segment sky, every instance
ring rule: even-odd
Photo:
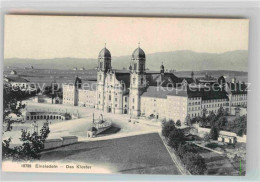
[[[220,53],[237,50],[248,50],[248,32],[249,20],[245,19],[210,19],[202,18],[198,19],[194,18],[151,18],[129,17],[106,17],[84,16],[61,16],[27,15],[6,15],[4,26],[4,58],[23,58],[42,59],[72,57],[73,58],[97,58],[99,52],[105,45],[110,51],[112,56],[118,56],[131,55],[140,41],[140,47],[144,50],[146,54],[160,52],[166,52],[180,50],[189,50],[197,52]]]

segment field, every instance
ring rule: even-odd
[[[95,69],[83,70],[76,70],[68,69],[64,70],[54,69],[15,69],[18,75],[28,80],[32,83],[36,83],[38,85],[43,86],[41,85],[46,86],[51,85],[52,82],[56,82],[62,88],[62,84],[73,83],[74,83],[76,75],[77,76],[78,76],[82,79],[84,84],[85,79],[86,80],[96,80],[96,71]],[[223,75],[226,76],[227,81],[231,81],[231,80],[234,76],[238,80],[242,82],[247,82],[248,77],[247,72],[232,71],[218,70],[209,70],[205,71],[194,71],[195,75],[195,78],[202,77],[204,77],[206,73],[212,76],[217,78]],[[175,75],[179,77],[191,77],[191,71],[177,71],[179,72],[174,72]],[[5,75],[9,75],[12,69],[13,68],[8,68],[10,69],[5,69],[4,73]]]
[[[41,160],[46,161],[69,162],[78,163],[76,162],[81,162],[104,167],[108,169],[111,173],[144,174],[180,174],[177,168],[174,164],[159,135],[156,132],[151,134],[147,134],[135,136],[121,138],[102,141],[82,142],[48,151],[43,152],[42,155]]]

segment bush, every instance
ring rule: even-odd
[[[200,155],[192,152],[189,152],[185,154],[183,158],[183,161],[187,169],[191,174],[196,175],[203,175],[207,169],[205,161]]]
[[[203,141],[206,142],[208,142],[210,139],[210,135],[211,134],[207,133],[203,136]]]
[[[180,129],[175,128],[174,130],[170,131],[170,133],[168,137],[169,141],[169,145],[175,149],[177,149],[179,145],[183,143],[184,141],[185,143],[184,135],[183,131]]]
[[[177,151],[178,156],[182,159],[183,159],[183,158],[186,154],[187,153],[191,152],[192,153],[197,153],[197,151],[196,147],[192,144],[186,144],[188,143],[180,145],[179,144]]]
[[[208,143],[210,144],[207,144],[204,146],[212,149],[216,149],[214,148],[221,147],[216,143]]]
[[[186,168],[191,174],[196,175],[200,175],[204,174],[207,169],[205,161],[198,153],[198,148],[192,144],[187,143],[185,144],[180,144],[176,150],[176,152],[179,157],[184,164]]]
[[[169,137],[171,131],[175,131],[176,127],[175,126],[174,121],[167,121],[169,122],[164,122],[162,125],[162,135],[165,137]]]
[[[177,119],[176,126],[180,127],[181,126],[181,122],[182,121],[178,120]]]

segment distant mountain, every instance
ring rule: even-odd
[[[179,71],[190,70],[226,70],[243,71],[247,71],[248,65],[248,51],[243,50],[239,50],[222,53],[219,54],[215,53],[200,53],[187,50],[182,51],[164,52],[153,53],[146,55],[146,67],[152,70],[158,70],[163,61],[163,63],[166,69],[171,69]],[[96,67],[97,63],[97,59],[93,59],[85,58],[87,59],[77,58],[65,58],[43,59],[28,59],[10,58],[4,60],[4,66],[7,67],[21,68],[28,67],[32,65],[35,68],[58,69],[71,69],[74,67],[84,67],[87,69],[92,69]],[[112,67],[116,69],[122,69],[124,66],[127,70],[131,59],[131,55],[128,56],[112,57]]]

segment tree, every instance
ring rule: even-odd
[[[46,121],[40,131],[40,135],[36,132],[35,131],[32,135],[31,133],[24,130],[22,130],[21,138],[20,139],[23,143],[22,145],[14,148],[14,160],[23,160],[40,159],[40,152],[43,151],[44,147],[44,143],[49,133],[50,133],[48,121],[47,123]]]
[[[189,115],[187,115],[185,119],[185,124],[189,126],[191,125],[191,119]]]
[[[164,123],[162,126],[162,135],[165,137],[169,137],[170,132],[176,129],[175,124],[173,120],[169,120],[171,121],[165,122]]]
[[[10,147],[11,139],[11,138],[3,140],[2,143],[2,149],[3,147],[2,154],[3,160],[6,159],[20,160],[39,159],[40,155],[40,153],[43,149],[43,145],[45,140],[48,136],[49,132],[50,132],[48,123],[45,123],[41,129],[40,131],[40,135],[38,135],[35,131],[32,135],[28,132],[24,130],[22,130],[21,138],[19,139],[24,143],[20,146],[17,146],[13,148]],[[28,97],[27,92],[26,94],[18,88],[14,89],[9,85],[5,84],[3,92],[4,96],[3,103],[3,120],[6,125],[6,130],[4,130],[3,134],[6,132],[11,132],[13,123],[12,118],[9,114],[14,114],[21,117],[22,111],[25,107],[25,105],[21,102]],[[20,122],[22,121],[17,121]]]
[[[247,133],[247,118],[244,114],[244,116],[240,116],[240,117],[226,123],[225,130],[226,130],[236,133],[237,135],[242,137],[243,135]]]
[[[220,117],[225,116],[225,111],[223,107],[221,106],[218,110],[216,117]]]
[[[181,126],[181,122],[182,121],[178,120],[177,119],[176,126],[180,127]]]
[[[210,123],[211,126],[214,126],[215,125],[216,117],[216,116],[213,111],[211,111],[207,118]]]
[[[203,112],[200,122],[199,123],[200,128],[201,127],[206,127],[207,125],[208,120],[206,116],[206,111],[207,111],[204,107]]]
[[[175,149],[177,149],[179,145],[183,143],[185,141],[184,137],[184,133],[181,129],[177,129],[175,126],[174,130],[171,130],[169,136],[168,135],[169,141],[169,145],[173,147]]]
[[[11,131],[13,122],[12,118],[10,115],[11,113],[17,115],[17,116],[21,116],[21,110],[25,108],[25,106],[22,102],[23,98],[23,95],[21,89],[17,88],[14,89],[14,88],[9,85],[5,84],[4,83],[3,92],[3,121],[6,125],[6,127],[5,131]]]
[[[217,140],[219,135],[219,133],[217,128],[218,127],[212,126],[210,132],[210,138],[214,140]]]

